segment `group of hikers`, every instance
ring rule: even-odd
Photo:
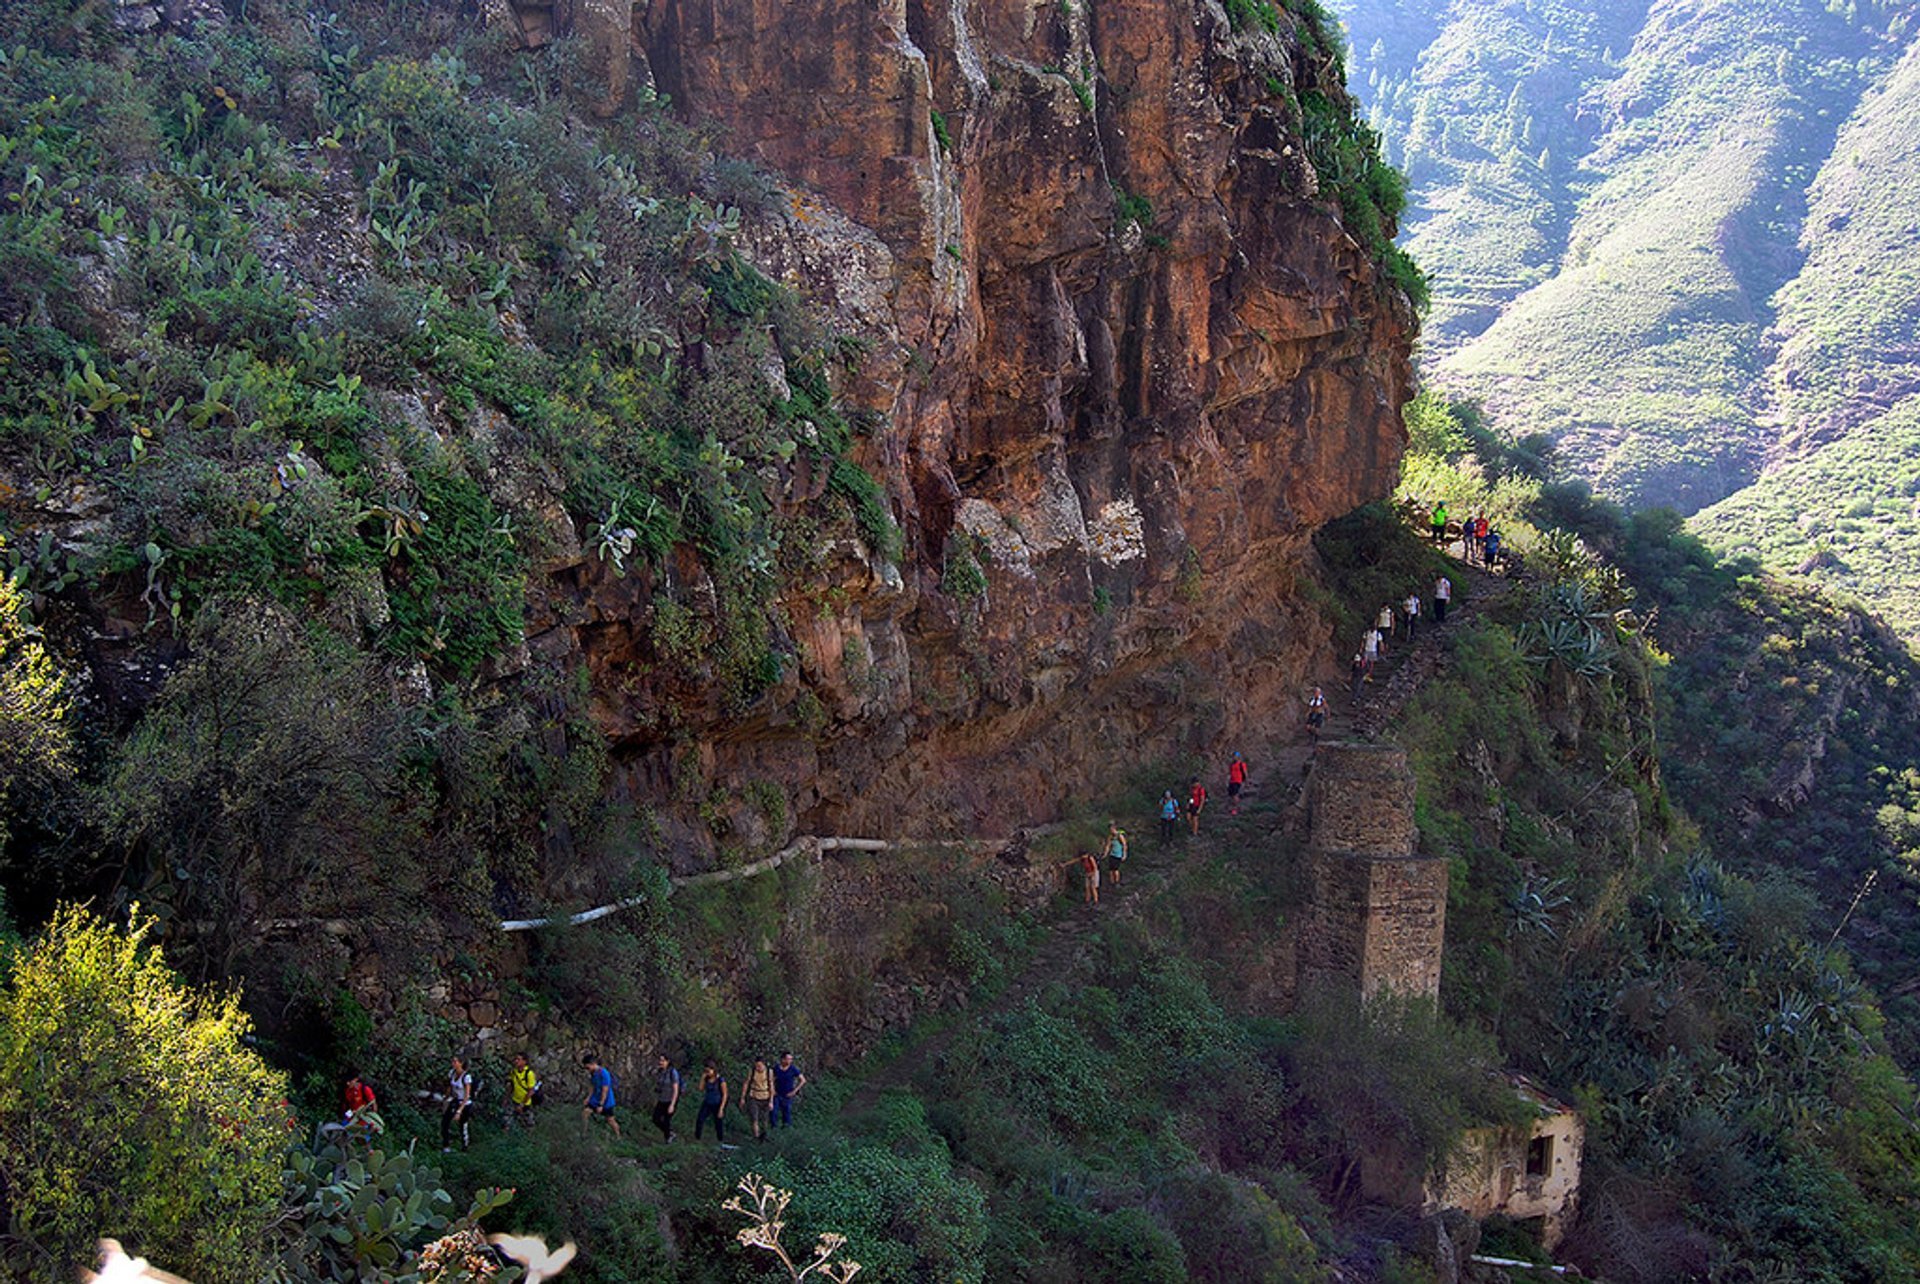
[[[1129,835],[1117,822],[1111,820],[1099,853],[1084,850],[1060,863],[1060,868],[1079,867],[1083,878],[1083,902],[1097,906],[1102,879],[1102,855],[1105,859],[1105,881],[1118,886],[1130,851]],[[1202,815],[1209,803],[1210,795],[1202,777],[1196,774],[1190,782],[1184,807],[1188,833],[1193,836],[1199,835]],[[1173,789],[1166,789],[1159,804],[1160,839],[1162,846],[1170,845],[1178,832],[1184,806]],[[1226,790],[1230,815],[1238,815],[1250,765],[1244,755],[1236,750],[1228,764]]]
[[[728,1107],[744,1108],[755,1139],[765,1142],[772,1128],[791,1126],[795,1101],[809,1080],[787,1051],[774,1064],[757,1057],[741,1080],[738,1096],[715,1058],[706,1059],[699,1085],[701,1098],[694,1126],[694,1137],[700,1140],[711,1122],[716,1143],[724,1145]],[[316,1145],[331,1139],[369,1141],[385,1132],[377,1092],[355,1067],[348,1070],[343,1089],[341,1119],[321,1124],[316,1134]],[[444,1091],[423,1095],[440,1100],[442,1152],[451,1151],[456,1134],[462,1150],[468,1148],[478,1085],[464,1057],[452,1056]],[[621,1134],[616,1112],[619,1078],[591,1052],[580,1059],[589,1084],[582,1108],[582,1120],[602,1119],[616,1138]],[[525,1054],[515,1054],[509,1074],[507,1121],[526,1126],[545,1099],[542,1081]],[[652,1121],[664,1140],[671,1143],[683,1085],[682,1076],[666,1053],[656,1056]]]
[[[1412,644],[1423,618],[1430,616],[1436,625],[1444,624],[1451,604],[1454,585],[1442,572],[1434,579],[1429,600],[1423,600],[1418,590],[1412,590],[1398,603],[1389,602],[1383,605],[1363,635],[1350,663],[1351,700],[1357,705],[1379,661],[1391,642]],[[1314,698],[1324,706],[1324,697],[1317,687]],[[1314,715],[1310,701],[1309,723],[1313,724]]]
[[[1498,529],[1492,526],[1488,517],[1482,513],[1463,518],[1458,525],[1463,548],[1464,560],[1469,564],[1476,564],[1492,569],[1499,565],[1501,554],[1502,536]],[[1433,507],[1429,520],[1430,532],[1435,543],[1444,546],[1449,542],[1451,520],[1445,502],[1441,501]]]

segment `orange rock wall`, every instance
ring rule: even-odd
[[[865,343],[864,367],[844,381],[843,397],[882,416],[863,461],[885,484],[906,545],[897,567],[854,548],[832,550],[834,592],[796,588],[781,608],[793,658],[781,686],[742,715],[699,709],[670,736],[636,707],[648,701],[647,584],[574,567],[576,608],[537,645],[584,654],[595,679],[594,716],[614,748],[621,789],[664,816],[677,863],[697,866],[710,843],[685,801],[771,780],[788,800],[788,831],[853,834],[1000,832],[1054,815],[1066,793],[1104,793],[1122,770],[1180,753],[1207,752],[1295,717],[1303,686],[1326,661],[1326,627],[1294,591],[1314,528],[1391,488],[1405,439],[1399,410],[1411,391],[1412,314],[1320,199],[1298,134],[1297,91],[1344,92],[1287,31],[1236,33],[1212,0],[651,0],[637,21],[655,82],[681,113],[792,184],[786,211],[746,233],[750,254],[768,274],[795,283]],[[957,598],[942,590],[944,569],[959,547],[977,549],[987,591]],[[1147,225],[1120,217],[1118,192],[1151,202]],[[950,155],[935,134],[936,110],[953,141]]]

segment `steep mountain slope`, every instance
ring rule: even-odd
[[[1748,488],[1695,516],[1693,527],[1714,546],[1800,572],[1862,601],[1911,639],[1920,637],[1920,399],[1913,399],[1805,458],[1789,459]]]
[[[1775,298],[1777,354],[1769,373],[1775,421],[1783,433],[1778,448],[1791,455],[1802,454],[1851,431],[1879,432],[1867,426],[1879,412],[1920,391],[1920,215],[1916,214],[1914,194],[1920,187],[1920,43],[1915,43],[1840,132],[1831,153],[1811,185],[1802,240],[1805,262]]]
[[[1909,35],[1909,17],[1891,7],[1787,0],[1604,4],[1596,17],[1549,4],[1453,3],[1353,4],[1342,9],[1366,73],[1376,123],[1405,156],[1416,205],[1408,227],[1434,281],[1437,348],[1429,371],[1453,390],[1483,398],[1514,433],[1551,432],[1571,466],[1623,501],[1696,509],[1734,492],[1760,472],[1777,445],[1783,417],[1845,426],[1882,407],[1906,348],[1915,289],[1905,267],[1874,276],[1869,300],[1835,287],[1912,230],[1895,212],[1879,218],[1865,188],[1884,174],[1891,202],[1916,148],[1900,124],[1911,107],[1911,70],[1887,75]],[[1807,220],[1810,176],[1824,165],[1829,173],[1812,193],[1820,214]],[[1776,388],[1795,392],[1777,407]]]

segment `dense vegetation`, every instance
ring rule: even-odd
[[[1499,801],[1527,853],[1497,905],[1531,927],[1551,916],[1555,1006],[1510,1003],[1526,954],[1491,946],[1462,958],[1451,1005],[1494,987],[1487,1012],[1511,1047],[1538,1048],[1544,1073],[1592,1088],[1599,1197],[1584,1214],[1578,1251],[1605,1253],[1609,1239],[1647,1244],[1663,1264],[1644,1277],[1704,1272],[1717,1253],[1757,1278],[1910,1278],[1915,1245],[1880,1213],[1913,1199],[1912,1089],[1901,1070],[1920,1047],[1911,962],[1920,936],[1913,829],[1919,663],[1885,626],[1804,586],[1762,575],[1752,560],[1722,560],[1667,511],[1627,515],[1576,484],[1541,482],[1551,463],[1492,434],[1475,410],[1426,397],[1414,409],[1421,453],[1409,465],[1408,486],[1494,513],[1536,566],[1559,580],[1572,568],[1611,628],[1651,626],[1650,645],[1604,647],[1602,672],[1633,668],[1655,715],[1620,725],[1600,751],[1615,767],[1590,791],[1545,803],[1532,826],[1513,826],[1511,795]],[[1474,733],[1456,720],[1482,718],[1501,681],[1483,657],[1422,778],[1437,781]],[[1500,719],[1495,757],[1547,737],[1564,757],[1569,733],[1591,736],[1592,718],[1572,723],[1546,707],[1544,721]],[[1659,820],[1660,848],[1582,870],[1575,853],[1648,838],[1647,820]],[[1461,800],[1422,818],[1426,841],[1461,844],[1455,829],[1480,811]],[[1566,785],[1548,756],[1537,773],[1500,778],[1540,794]],[[1549,630],[1520,626],[1536,658]],[[1864,1255],[1851,1262],[1826,1255],[1836,1242]],[[1610,1095],[1630,1088],[1637,1109]],[[1872,989],[1890,997],[1884,1019]]]

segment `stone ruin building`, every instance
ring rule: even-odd
[[[1309,902],[1298,943],[1298,976],[1303,983],[1350,985],[1367,997],[1388,989],[1399,994],[1438,998],[1449,878],[1446,860],[1419,855],[1414,805],[1417,782],[1402,748],[1379,743],[1322,743],[1317,749],[1307,789]],[[1362,1160],[1363,1187],[1369,1197],[1434,1213],[1455,1208],[1479,1220],[1497,1214],[1535,1226],[1545,1247],[1556,1247],[1574,1213],[1580,1176],[1585,1124],[1577,1112],[1522,1075],[1510,1072],[1504,1077],[1536,1113],[1525,1127],[1470,1129],[1445,1174],[1417,1170],[1401,1156],[1370,1154]]]

